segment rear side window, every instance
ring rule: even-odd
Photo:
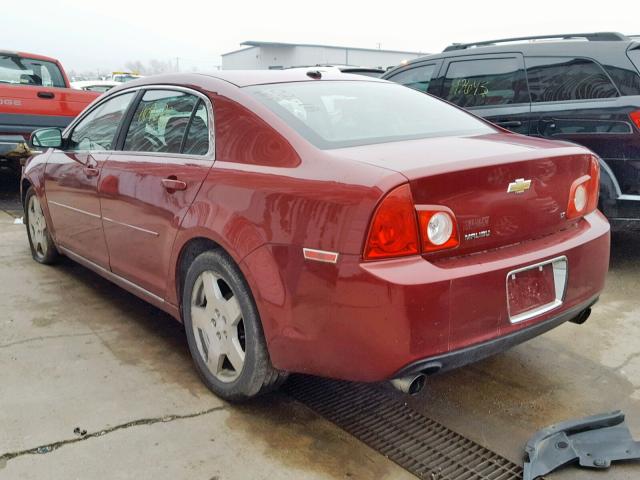
[[[448,67],[444,83],[442,96],[451,102],[466,108],[484,106],[493,106],[529,102],[524,73],[520,67],[520,61],[516,58],[492,58],[457,61],[451,62]]]
[[[182,153],[194,155],[205,155],[209,149],[209,138],[208,115],[205,103],[201,100],[200,100],[197,107],[194,112],[190,121]]]
[[[610,98],[618,96],[618,91],[602,68],[592,60],[580,58],[544,57],[529,57],[525,60],[527,67],[527,74],[532,102],[542,102],[576,100]]]
[[[51,62],[20,57],[13,55],[0,55],[0,83],[53,87],[58,87],[62,88],[66,87],[62,73],[56,64]]]
[[[193,115],[197,110],[198,105],[202,104],[202,108],[206,111],[204,104],[196,96],[183,92],[163,90],[150,90],[145,92],[135,111],[124,142],[123,151],[148,152],[181,153],[184,147],[184,139],[190,124],[195,125],[192,130],[208,131],[206,113],[204,117]],[[207,149],[202,154],[206,153],[208,146],[207,142]]]
[[[436,66],[432,64],[409,69],[405,70],[390,78],[389,80],[425,93],[427,92]]]
[[[107,151],[113,149],[113,141],[120,123],[125,113],[135,94],[130,92],[115,97],[104,102],[99,106],[93,110],[78,123],[74,129],[70,137],[67,149],[77,151]]]

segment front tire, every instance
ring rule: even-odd
[[[186,273],[182,298],[182,312],[190,351],[197,370],[207,387],[220,397],[233,401],[242,401],[274,389],[285,380],[286,374],[273,368],[269,357],[260,318],[249,288],[237,266],[226,253],[219,249],[201,253],[193,262]]]
[[[38,197],[32,186],[28,188],[25,198],[25,222],[32,256],[35,261],[44,264],[53,264],[57,259],[59,254],[50,234],[42,208]]]

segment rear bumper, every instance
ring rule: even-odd
[[[418,373],[433,374],[443,372],[479,361],[490,356],[503,352],[515,346],[538,336],[564,323],[578,318],[597,302],[598,296],[564,311],[560,314],[549,319],[532,325],[504,336],[444,354],[416,361],[405,367],[395,374],[394,377],[400,377]]]
[[[610,236],[608,222],[600,212],[594,212],[569,229],[545,237],[487,252],[433,261],[417,256],[394,260],[363,263],[359,255],[341,255],[336,265],[304,261],[300,246],[281,245],[261,247],[246,257],[241,265],[253,292],[262,320],[272,362],[278,369],[357,381],[380,381],[394,377],[426,359],[446,359],[450,368],[507,348],[571,319],[590,305],[603,289],[608,268]],[[565,255],[568,262],[568,279],[563,303],[554,309],[518,323],[511,323],[507,309],[506,280],[509,271]]]

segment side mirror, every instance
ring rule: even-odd
[[[29,145],[36,148],[61,148],[63,143],[62,132],[59,128],[42,128],[34,131],[30,136]]]

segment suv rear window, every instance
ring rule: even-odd
[[[527,66],[527,74],[532,102],[542,102],[593,99],[618,97],[619,93],[601,66],[591,60],[582,58],[542,57],[527,57],[525,61]]]
[[[494,129],[474,116],[434,98],[403,86],[388,82],[352,81],[314,81],[259,85],[246,87],[255,97],[311,143],[322,149],[336,148],[440,136],[466,135],[494,133]]]
[[[58,87],[62,88],[66,87],[62,73],[56,64],[51,62],[21,57],[14,55],[0,55],[0,83],[54,87]]]
[[[454,61],[450,63],[445,77],[442,96],[451,102],[465,108],[520,103],[528,103],[529,99],[523,72],[517,58],[489,58],[481,59]]]

